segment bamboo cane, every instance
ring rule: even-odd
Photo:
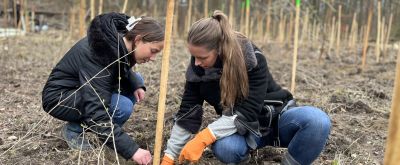
[[[125,13],[126,11],[127,6],[128,2],[128,0],[124,0],[123,9],[122,7],[121,13]]]
[[[250,0],[246,0],[246,11],[245,26],[245,34],[248,35],[249,35],[249,32],[250,28],[249,30],[250,16]]]
[[[340,51],[340,47],[341,31],[341,15],[342,7],[343,6],[339,5],[338,22],[337,32],[336,47],[336,56],[339,60],[340,56],[339,55]]]
[[[362,59],[362,63],[361,68],[363,72],[366,66],[366,59],[368,44],[370,30],[370,26],[371,26],[373,10],[372,6],[371,4],[369,11],[368,20],[367,22],[367,26],[365,30],[364,41],[363,52]]]
[[[154,158],[153,165],[159,165],[160,161],[162,142],[163,128],[164,120],[165,106],[167,90],[167,86],[169,67],[170,46],[170,42],[172,30],[173,17],[174,9],[174,0],[168,0],[167,3],[167,7],[165,33],[164,49],[162,59],[162,65],[160,81],[160,89],[158,105],[157,119],[156,130],[155,146],[154,151]]]
[[[99,0],[98,13],[98,14],[102,14],[103,8],[103,0]]]
[[[386,41],[385,39],[384,49],[384,53],[387,54],[387,47],[389,42],[391,31],[392,26],[393,14],[391,14],[389,20],[388,28],[386,38],[385,36]]]
[[[298,37],[299,29],[300,11],[300,4],[301,0],[296,0],[296,13],[295,28],[294,45],[293,59],[292,64],[292,70],[291,93],[294,94],[295,90],[295,82],[296,72],[297,62],[298,44]]]
[[[83,37],[85,34],[85,20],[86,4],[86,0],[81,0],[80,2],[79,23],[79,37]]]
[[[93,20],[95,16],[95,7],[94,9],[95,4],[95,0],[90,0],[90,8],[91,12],[90,16],[90,20]]]
[[[381,27],[381,0],[378,0],[378,8],[377,25],[377,32],[376,45],[375,50],[376,58],[376,62],[379,62],[380,54],[380,43]]]
[[[386,143],[386,147],[384,161],[384,165],[395,165],[399,163],[400,161],[400,140],[399,142],[400,136],[400,101],[399,103],[400,97],[400,48],[397,57],[397,63],[395,79],[392,102],[391,107],[391,112],[389,122],[388,134],[388,138]]]

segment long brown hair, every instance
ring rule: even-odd
[[[227,16],[219,10],[215,10],[211,18],[204,18],[194,23],[189,30],[188,39],[188,43],[197,46],[203,46],[209,50],[217,49],[218,55],[223,62],[223,69],[220,81],[221,95],[221,104],[228,108],[232,108],[235,104],[235,102],[240,101],[247,98],[249,90],[248,77],[243,52],[238,38],[239,34],[238,32],[234,31],[228,20]]]

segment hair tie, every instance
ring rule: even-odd
[[[134,26],[143,18],[140,17],[136,19],[134,18],[136,17],[132,16],[128,19],[128,25],[126,27],[127,30],[130,31],[134,28]]]

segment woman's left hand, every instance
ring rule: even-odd
[[[145,92],[142,88],[138,88],[134,93],[134,96],[136,100],[136,103],[140,103],[140,101],[144,100],[145,96]]]

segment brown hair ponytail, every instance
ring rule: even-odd
[[[204,46],[210,50],[215,49],[219,52],[219,56],[223,62],[223,72],[220,80],[221,94],[221,104],[226,107],[231,108],[234,106],[235,102],[245,99],[248,95],[249,88],[247,71],[243,53],[238,38],[238,33],[233,30],[226,15],[217,9],[213,14],[211,18],[204,18],[194,23],[191,28],[188,35],[188,43],[197,46]]]

